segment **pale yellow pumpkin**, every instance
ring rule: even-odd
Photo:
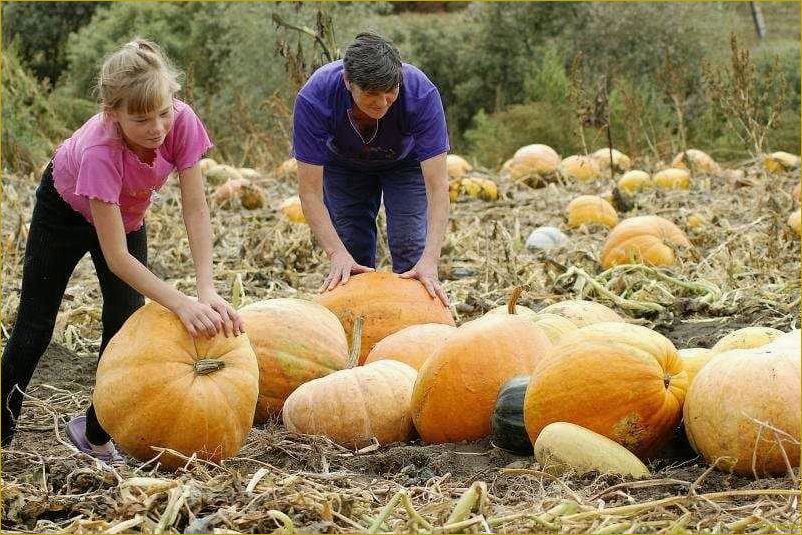
[[[463,158],[454,154],[449,154],[446,156],[447,172],[450,179],[461,179],[474,168]]]
[[[231,166],[223,164],[218,164],[209,168],[205,174],[206,181],[213,186],[218,186],[224,184],[229,181],[234,181],[244,179],[237,169]]]
[[[735,349],[745,349],[756,348],[767,344],[784,333],[780,330],[768,327],[752,326],[739,329],[731,332],[716,342],[710,350],[714,353],[719,353]]]
[[[671,164],[673,168],[692,169],[693,173],[714,174],[721,172],[720,166],[706,153],[697,149],[687,149],[689,150],[677,154]]]
[[[545,472],[558,476],[570,471],[580,475],[593,471],[605,474],[609,473],[632,477],[648,477],[650,472],[640,459],[628,450],[613,440],[575,424],[564,422],[554,422],[544,427],[534,442],[534,456]]]
[[[193,339],[177,315],[152,300],[136,311],[110,341],[98,365],[93,401],[99,422],[125,452],[142,461],[152,459],[157,453],[154,447],[172,449],[188,457],[193,455],[216,462],[235,455],[239,450],[251,428],[259,389],[259,370],[256,357],[246,334],[228,337],[221,333],[211,339],[203,337]],[[187,461],[166,452],[159,459],[164,467],[176,469]]]
[[[802,210],[798,209],[790,215],[787,221],[787,225],[799,236],[802,236]]]
[[[288,395],[302,384],[345,368],[348,360],[348,343],[345,332],[338,318],[330,311],[321,305],[305,300],[290,298],[280,298],[255,302],[241,309],[240,313],[259,364],[259,396],[254,421],[258,424],[267,421],[271,415],[279,413]]]
[[[614,171],[623,172],[631,169],[632,165],[631,159],[627,155],[616,149],[612,149],[612,161]],[[602,172],[610,170],[610,148],[603,148],[594,152],[591,156],[597,163]]]
[[[576,180],[584,182],[592,181],[599,178],[600,170],[599,166],[596,160],[589,156],[579,155],[574,155],[563,159],[560,165],[560,173],[562,177],[568,180]]]
[[[637,262],[654,266],[674,264],[675,260],[674,248],[690,248],[691,244],[685,234],[673,223],[658,216],[639,216],[626,219],[614,227],[607,237],[601,253],[601,264],[606,269],[616,265]]]
[[[551,147],[541,144],[532,144],[520,148],[516,152],[509,167],[510,176],[514,180],[524,182],[533,186],[538,186],[549,181],[556,176],[560,162],[560,157]]]
[[[787,462],[792,469],[800,466],[800,406],[802,402],[800,398],[800,331],[794,331],[758,348],[732,350],[718,354],[702,368],[692,383],[685,401],[684,420],[687,436],[692,446],[710,463],[723,470],[731,470],[740,474],[762,476],[787,474]]]
[[[625,322],[615,311],[604,305],[592,301],[580,300],[564,300],[545,307],[538,312],[539,315],[552,314],[563,317],[571,321],[575,326],[579,328],[596,323],[605,322]]]
[[[570,227],[575,228],[585,225],[600,225],[609,228],[615,226],[618,222],[618,216],[615,210],[611,204],[600,197],[591,195],[582,195],[572,200],[567,207],[567,222]]]
[[[786,152],[779,151],[770,154],[764,157],[763,162],[765,167],[770,173],[775,173],[789,170],[800,167],[800,157]]]
[[[668,168],[655,173],[652,178],[653,183],[657,188],[664,189],[689,189],[691,182],[691,175],[687,169],[673,168]]]
[[[622,191],[630,195],[651,187],[652,185],[652,180],[650,175],[644,171],[640,170],[632,170],[625,173],[617,182],[618,188]]]
[[[684,368],[688,376],[688,384],[690,385],[695,377],[701,369],[715,354],[710,349],[704,348],[688,348],[677,351],[679,355],[682,359]]]
[[[291,222],[299,224],[307,224],[307,221],[304,215],[301,202],[299,196],[293,196],[284,200],[281,205],[280,209],[284,216]]]

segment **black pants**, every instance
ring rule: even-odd
[[[89,251],[95,266],[103,299],[101,355],[108,342],[132,313],[144,304],[144,297],[111,272],[104,258],[94,227],[64,201],[53,186],[52,161],[44,173],[38,189],[26,245],[19,307],[13,331],[3,351],[0,378],[2,385],[2,445],[8,445],[13,437],[17,418],[20,414],[23,398],[19,390],[25,391],[36,367],[51,340],[58,311],[69,280],[80,259]],[[145,225],[127,235],[128,251],[147,266],[147,242]],[[97,420],[94,409],[90,404],[87,414],[87,439],[98,446],[110,439]]]

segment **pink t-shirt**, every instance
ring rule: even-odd
[[[85,217],[87,221],[92,222],[89,199],[92,198],[119,205],[126,233],[139,229],[142,225],[153,194],[160,189],[174,170],[182,171],[195,165],[213,145],[201,121],[189,105],[174,98],[174,123],[163,144],[157,149],[153,163],[149,165],[143,162],[124,142],[115,123],[104,119],[102,114],[95,115],[58,147],[54,157],[53,175],[55,188],[70,206]]]

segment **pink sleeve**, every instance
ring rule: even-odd
[[[177,106],[175,121],[171,133],[171,150],[173,162],[179,172],[196,165],[202,157],[213,145],[202,122],[189,105]]]
[[[122,175],[114,160],[114,156],[108,147],[101,146],[87,149],[83,154],[80,165],[76,182],[75,194],[89,198],[119,205],[119,201],[122,188]]]

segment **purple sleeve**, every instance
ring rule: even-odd
[[[76,183],[75,194],[89,198],[119,205],[120,194],[122,189],[122,174],[114,162],[114,156],[109,148],[104,146],[88,148],[83,154],[80,164]]]
[[[178,171],[182,171],[195,165],[213,145],[202,122],[189,105],[177,107],[175,122],[170,133],[171,139],[171,152],[174,165]]]
[[[293,117],[293,154],[296,160],[313,165],[325,165],[328,159],[327,155],[326,142],[328,134],[326,126],[328,121],[320,109],[316,108],[311,101],[299,93],[295,101]]]
[[[418,103],[418,107],[411,130],[415,141],[415,154],[420,162],[448,151],[449,143],[444,111],[439,93],[436,89],[432,89],[423,100]]]

